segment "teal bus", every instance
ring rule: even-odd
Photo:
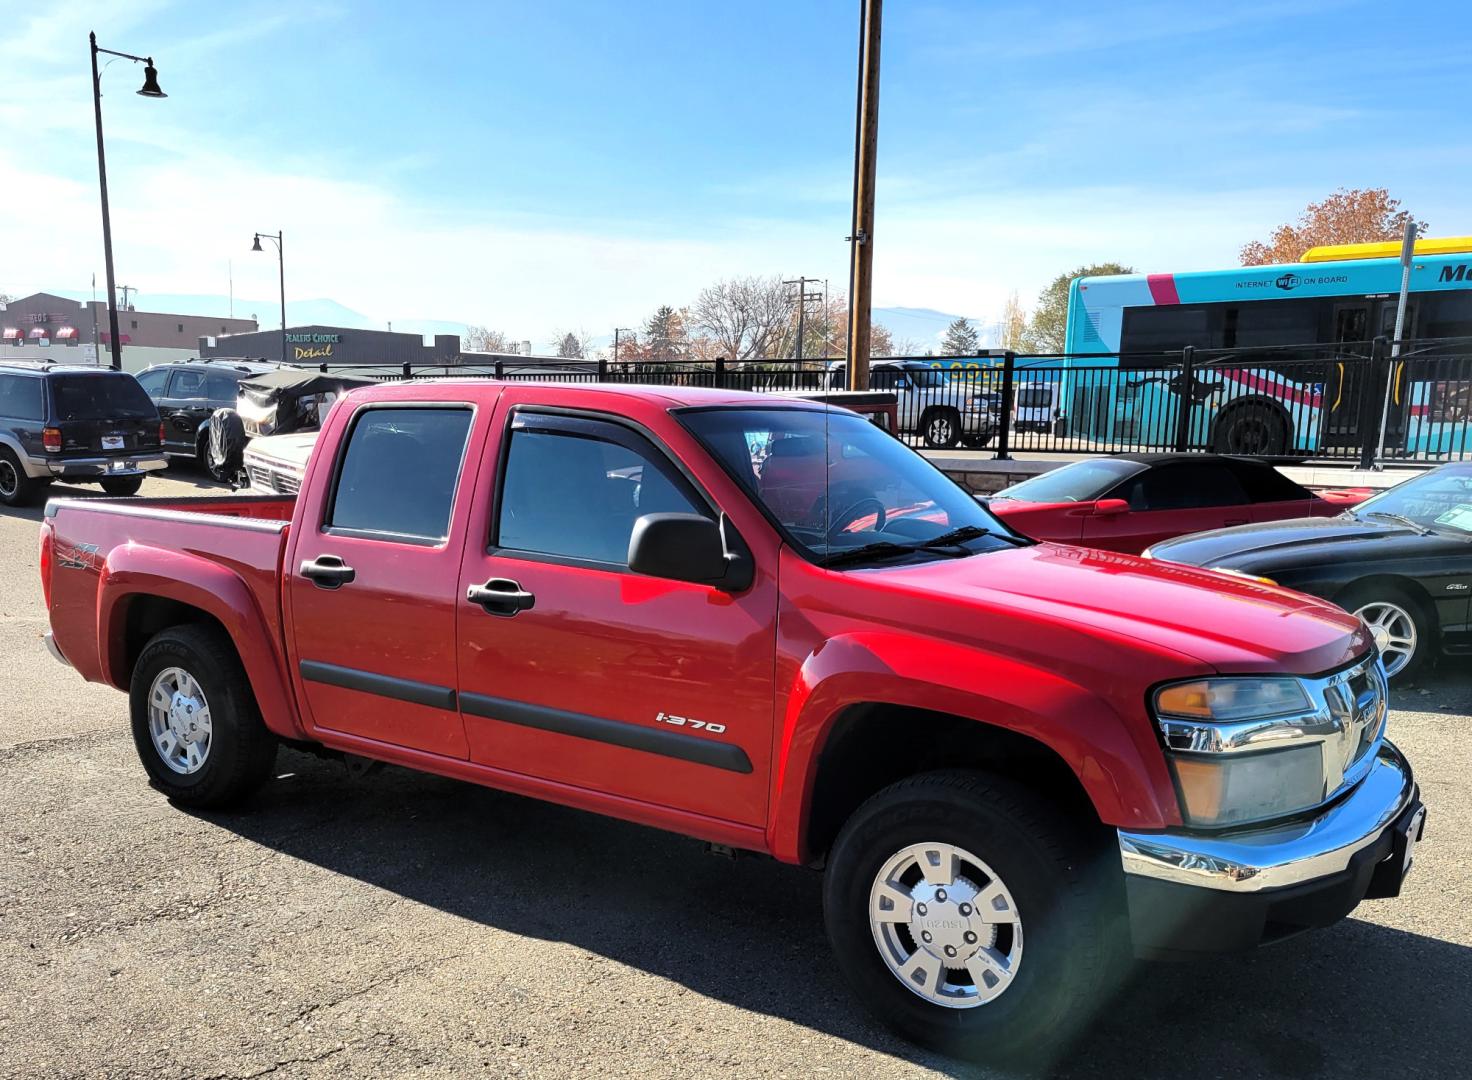
[[[1296,264],[1170,274],[1139,274],[1078,278],[1071,285],[1064,356],[1018,362],[1057,376],[1068,428],[1075,440],[1146,447],[1178,444],[1229,452],[1285,456],[1332,456],[1362,444],[1368,419],[1377,429],[1384,413],[1387,453],[1431,460],[1472,455],[1472,237],[1418,240],[1412,265],[1400,356],[1387,359],[1389,376],[1377,375],[1369,362],[1372,339],[1393,337],[1402,275],[1399,242],[1314,247]],[[1200,366],[1190,379],[1187,436],[1182,440],[1181,360],[1188,346]],[[1100,368],[1119,368],[1112,378],[1101,377]]]

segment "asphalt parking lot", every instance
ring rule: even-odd
[[[0,511],[0,697],[0,1077],[648,1076],[898,1077],[989,1075],[897,1042],[861,1013],[832,966],[819,915],[819,876],[759,859],[719,860],[682,838],[397,768],[354,780],[337,764],[283,752],[275,781],[243,812],[204,815],[175,809],[147,786],[127,732],[124,696],[83,682],[42,652],[35,511]],[[1414,762],[1431,816],[1404,898],[1366,903],[1344,924],[1249,955],[1189,966],[1145,966],[1118,999],[1104,1003],[1085,1045],[1058,1049],[1051,1073],[1068,1077],[1459,1077],[1472,1071],[1472,676],[1464,662],[1396,693],[1392,733]],[[212,485],[190,473],[146,482],[144,495],[193,494]]]

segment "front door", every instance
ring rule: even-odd
[[[1131,477],[1106,494],[1104,498],[1126,500],[1130,510],[1121,513],[1093,514],[1084,518],[1082,542],[1087,546],[1135,554],[1160,541],[1187,534],[1249,523],[1250,517],[1248,498],[1234,472],[1218,461],[1205,460],[1157,466]]]
[[[178,368],[171,373],[164,398],[159,404],[160,416],[163,423],[166,449],[193,453],[199,426],[211,412],[206,371],[189,368]]]
[[[293,673],[309,724],[323,730],[462,759],[468,755],[464,731],[455,703],[455,626],[458,577],[471,482],[479,456],[471,452],[474,411],[469,407],[394,403],[360,406],[337,430],[344,431],[331,483],[311,485],[293,546],[284,570]]]
[[[639,515],[662,512],[718,514],[715,505],[647,434],[608,417],[514,408],[519,394],[511,389],[502,397],[508,421],[496,485],[483,475],[476,519],[483,531],[467,543],[458,587],[460,699],[472,761],[577,787],[596,789],[638,801],[753,825],[764,821],[772,734],[776,594],[774,581],[759,572],[755,586],[735,596],[704,585],[653,578],[631,572],[626,559],[630,533]]]
[[[1327,364],[1325,393],[1322,402],[1322,442],[1325,447],[1360,446],[1359,430],[1364,410],[1364,395],[1373,394],[1374,374],[1370,369],[1370,340],[1374,335],[1372,324],[1373,302],[1366,300],[1337,303],[1333,310],[1335,355]]]

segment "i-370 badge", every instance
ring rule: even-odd
[[[691,718],[660,712],[655,719],[659,722],[682,727],[687,727],[695,731],[702,731],[713,734],[718,734],[726,732],[726,726],[718,723],[709,723]]]

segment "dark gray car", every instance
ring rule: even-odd
[[[164,431],[164,451],[168,456],[192,458],[203,468],[208,468],[209,418],[219,408],[236,407],[239,381],[276,369],[277,365],[243,360],[200,360],[183,361],[150,367],[139,374],[138,381],[158,408]]]
[[[132,374],[95,367],[13,363],[0,363],[0,503],[15,506],[33,501],[53,479],[99,483],[110,496],[136,494],[147,472],[165,467],[158,410]]]

